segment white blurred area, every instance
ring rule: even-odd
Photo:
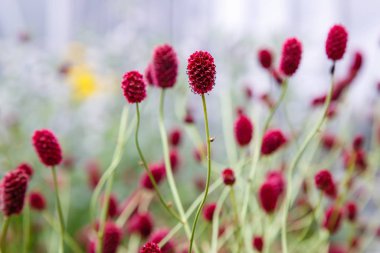
[[[198,48],[205,48],[218,54],[218,50],[223,51],[223,42],[227,47],[235,42],[248,37],[253,42],[245,58],[254,58],[258,47],[265,46],[274,47],[278,53],[282,41],[289,36],[297,36],[303,41],[305,52],[300,71],[296,78],[306,85],[311,94],[319,90],[316,78],[311,81],[314,76],[318,77],[328,68],[323,46],[328,28],[335,23],[343,23],[350,31],[349,53],[358,48],[365,54],[365,69],[360,78],[362,88],[372,85],[380,78],[378,73],[380,38],[380,17],[379,13],[380,1],[376,0],[320,0],[316,1],[294,0],[208,0],[191,1],[181,0],[116,0],[110,1],[94,0],[0,0],[0,39],[15,38],[27,32],[38,45],[54,54],[64,53],[71,42],[94,39],[109,39],[117,33],[133,33],[147,40],[147,45],[163,42],[170,42],[185,55]],[[260,84],[264,79],[259,71],[252,71],[250,79]],[[363,89],[360,95],[369,91]],[[218,47],[213,48],[217,43]]]

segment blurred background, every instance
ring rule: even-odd
[[[196,50],[208,50],[216,58],[217,82],[213,95],[208,98],[212,130],[217,136],[221,136],[221,97],[226,94],[235,94],[234,101],[239,101],[243,87],[250,87],[257,97],[273,89],[267,75],[260,67],[257,60],[257,50],[263,47],[271,48],[275,54],[277,66],[283,40],[296,35],[302,42],[304,51],[299,71],[291,80],[288,109],[295,121],[307,114],[311,99],[325,91],[329,84],[329,74],[330,63],[325,54],[324,44],[328,30],[336,22],[346,26],[349,32],[349,41],[346,55],[338,65],[336,73],[338,77],[345,74],[355,51],[362,51],[364,58],[364,64],[347,97],[349,102],[343,106],[351,112],[345,116],[351,120],[350,128],[355,129],[368,122],[380,79],[380,0],[320,0],[316,1],[294,0],[199,0],[195,1],[171,0],[0,0],[0,169],[2,173],[15,167],[21,162],[28,161],[36,167],[41,167],[31,147],[30,138],[35,129],[48,128],[55,130],[62,143],[67,162],[74,161],[73,167],[83,168],[95,160],[103,170],[110,162],[115,143],[122,106],[126,103],[121,93],[120,82],[124,72],[134,69],[144,73],[156,45],[166,43],[172,44],[178,54],[180,64],[178,82],[174,91],[167,99],[168,114],[167,125],[169,129],[180,125],[186,109],[190,107],[196,112],[195,118],[202,118],[197,96],[190,94],[187,83],[186,66],[187,57]],[[148,161],[159,160],[162,155],[156,126],[157,122],[157,103],[159,94],[158,90],[149,90],[149,98],[143,108],[143,136],[141,144],[146,150]],[[130,156],[123,158],[122,164],[125,180],[116,185],[119,199],[125,198],[134,187],[124,187],[126,182],[136,185],[136,176],[141,172],[133,144],[130,140],[126,145]],[[183,152],[183,163],[195,168],[180,174],[184,178],[202,170],[186,157],[191,151],[192,143],[188,141]],[[89,199],[90,191],[83,191],[83,185],[73,185],[72,192],[85,201]],[[77,214],[68,228],[76,232],[85,222]],[[83,211],[84,217],[88,202],[74,202],[70,208]],[[79,170],[73,180],[78,183],[86,180],[84,173]],[[49,171],[37,170],[46,180]],[[191,185],[182,187],[181,192],[187,192]],[[215,152],[223,154],[223,148],[218,146]],[[201,119],[198,128],[203,129]],[[219,160],[224,163],[223,156],[219,156]],[[32,187],[41,187],[36,182]],[[190,202],[195,195],[187,198]]]

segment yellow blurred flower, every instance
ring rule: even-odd
[[[88,98],[95,94],[98,90],[99,86],[97,82],[97,79],[93,72],[86,65],[82,64],[80,65],[75,65],[70,67],[70,70],[68,74],[68,81],[72,88],[73,94],[74,99],[79,100],[83,100]]]

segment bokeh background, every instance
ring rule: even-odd
[[[291,79],[288,107],[296,125],[307,114],[311,99],[325,91],[329,84],[329,63],[325,55],[324,44],[328,29],[335,23],[343,23],[350,33],[347,53],[337,69],[337,75],[343,75],[348,67],[354,51],[359,50],[364,54],[364,66],[349,92],[345,109],[350,111],[348,117],[351,129],[362,129],[366,134],[366,127],[376,96],[376,87],[380,80],[380,0],[320,0],[316,1],[296,0],[159,0],[0,0],[0,170],[2,174],[24,161],[31,162],[37,169],[37,176],[48,181],[49,173],[43,171],[31,147],[30,138],[34,130],[40,128],[51,128],[57,133],[63,145],[66,157],[75,161],[73,196],[84,201],[73,201],[69,209],[77,215],[70,221],[69,229],[75,232],[88,221],[79,219],[78,213],[86,214],[90,192],[83,184],[87,180],[83,169],[94,159],[103,169],[109,164],[114,147],[121,109],[125,102],[120,89],[120,81],[124,72],[134,69],[144,72],[156,44],[169,43],[176,49],[180,62],[180,70],[177,87],[168,97],[168,129],[180,125],[186,108],[191,107],[196,113],[196,118],[202,119],[198,98],[189,92],[185,71],[187,58],[193,51],[201,49],[210,51],[215,58],[218,73],[216,87],[209,99],[211,127],[216,136],[222,136],[221,121],[222,96],[227,93],[233,93],[237,102],[243,87],[252,87],[254,94],[262,94],[273,89],[266,73],[261,70],[256,58],[257,49],[268,46],[275,52],[277,63],[282,43],[287,37],[296,36],[303,42],[304,52],[300,68],[295,77]],[[159,92],[152,90],[149,94],[150,98],[143,107],[143,137],[141,141],[150,161],[159,160],[162,155],[157,125],[157,105]],[[136,177],[141,172],[137,165],[137,155],[130,140],[127,145],[128,155],[123,157],[121,175],[123,179],[116,186],[119,199],[125,199],[137,184]],[[182,155],[186,166],[194,169],[183,172],[180,177],[191,177],[203,171],[191,161],[192,143],[188,139]],[[181,191],[189,202],[196,195],[191,193],[192,185],[184,185]],[[219,161],[223,163],[223,148],[218,145],[215,152],[219,154]],[[31,186],[41,189],[38,181]]]

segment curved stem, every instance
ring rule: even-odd
[[[191,232],[184,209],[174,178],[171,165],[170,158],[168,143],[168,139],[164,123],[164,107],[165,89],[162,89],[160,97],[159,114],[159,126],[162,145],[164,156],[164,160],[165,164],[166,174],[171,192],[173,196],[174,202],[179,213],[185,229],[186,234],[189,239],[191,238]],[[195,251],[198,252],[197,246],[195,244]]]
[[[52,169],[53,178],[55,191],[55,195],[57,208],[59,218],[60,230],[60,241],[59,252],[64,252],[64,241],[65,227],[63,213],[59,196],[59,191],[57,178],[55,166],[53,166]]]
[[[64,235],[64,239],[68,246],[72,251],[72,252],[79,253],[83,253],[83,252],[80,247],[67,232]],[[48,215],[47,213],[43,213],[43,215],[42,215],[44,218],[54,230],[59,231],[59,227],[58,224],[55,223],[53,218]]]
[[[207,110],[206,102],[204,94],[202,94],[202,102],[204,114],[205,127],[207,143],[207,177],[204,196],[202,201],[199,206],[194,220],[190,242],[189,253],[192,253],[192,249],[194,240],[194,238],[196,227],[200,214],[207,199],[209,189],[211,174],[211,142],[210,138],[208,121]]]
[[[100,219],[99,224],[99,229],[97,234],[98,238],[98,242],[96,246],[96,252],[101,253],[103,246],[103,241],[105,225],[109,206],[109,201],[112,189],[115,171],[121,159],[122,148],[124,143],[124,135],[128,114],[127,106],[125,106],[123,110],[119,128],[117,143],[112,161],[110,166],[105,173],[105,174],[109,172],[109,176],[106,180],[106,186],[104,198],[104,203],[101,209]],[[96,198],[94,202],[96,204]],[[99,196],[97,195],[94,193],[95,196]]]
[[[121,159],[123,146],[125,142],[124,138],[125,134],[125,130],[127,122],[128,116],[128,109],[127,104],[123,109],[122,115],[120,121],[118,134],[116,147],[113,155],[111,163],[102,176],[95,189],[91,199],[90,208],[90,217],[94,218],[95,214],[96,204],[99,197],[102,189],[104,185],[109,179],[112,175],[113,173],[116,169]],[[128,138],[129,134],[127,133],[127,137],[125,138]],[[129,131],[133,128],[128,128]]]
[[[135,144],[138,151],[138,153],[143,164],[144,169],[145,169],[154,188],[156,192],[160,202],[163,206],[170,214],[171,216],[182,223],[183,223],[182,219],[173,211],[171,207],[167,204],[158,188],[156,181],[150,170],[142,152],[139,143],[138,138],[140,122],[140,114],[139,107],[138,103],[136,103],[136,107],[137,119],[135,137]]]
[[[29,203],[25,203],[23,215],[23,251],[24,253],[28,253],[29,244],[30,238],[30,208]]]
[[[242,224],[244,224],[246,217],[248,209],[248,203],[250,199],[250,196],[251,188],[253,184],[253,180],[255,176],[255,174],[257,170],[257,166],[259,162],[261,154],[260,152],[261,148],[262,138],[269,126],[275,114],[286,95],[288,87],[288,80],[286,79],[282,82],[284,82],[282,86],[282,91],[280,97],[277,101],[274,107],[271,109],[270,114],[266,120],[264,124],[264,128],[262,130],[262,134],[256,137],[257,141],[252,161],[252,164],[248,179],[248,181],[245,187],[244,195],[244,199],[241,214],[241,220]],[[251,246],[246,243],[246,247],[247,247]]]
[[[5,241],[9,224],[10,220],[11,219],[7,216],[4,216],[3,222],[1,230],[0,239],[0,247],[1,253],[5,253]]]
[[[331,73],[331,82],[329,91],[324,105],[322,117],[320,119],[317,123],[314,129],[309,133],[289,167],[287,176],[288,188],[285,195],[285,202],[283,214],[282,218],[281,235],[281,240],[282,248],[284,253],[288,253],[287,241],[286,228],[286,224],[288,212],[291,205],[292,189],[292,175],[294,170],[302,156],[307,147],[310,142],[320,129],[324,122],[326,118],[327,113],[330,103],[332,95],[334,79],[335,62],[334,62]]]

